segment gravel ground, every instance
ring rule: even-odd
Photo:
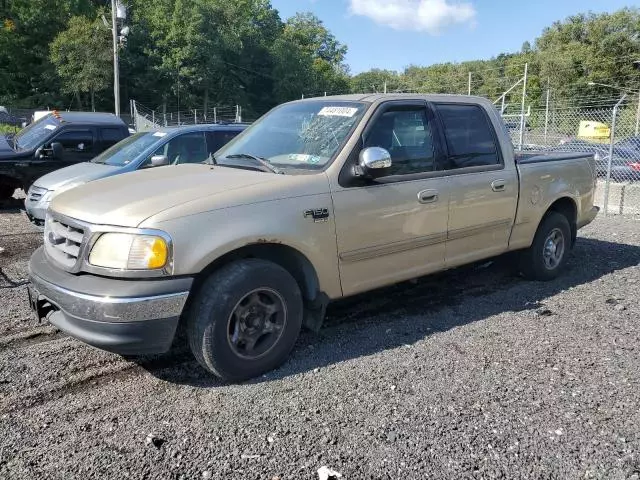
[[[164,356],[129,361],[84,345],[30,319],[23,284],[28,258],[41,239],[17,209],[0,212],[0,302],[0,478],[314,479],[323,465],[342,473],[344,479],[507,478],[579,478],[636,479],[640,476],[640,236],[640,218],[600,218],[582,231],[564,277],[549,283],[528,282],[510,275],[505,261],[465,268],[350,299],[331,307],[326,327],[319,334],[303,333],[289,361],[281,368],[257,380],[237,385],[221,385],[203,372],[185,350],[178,349]]]

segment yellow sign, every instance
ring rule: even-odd
[[[581,121],[579,127],[578,137],[583,139],[597,141],[602,141],[610,139],[610,128],[605,124],[600,122],[592,121]]]

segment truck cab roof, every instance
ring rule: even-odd
[[[61,112],[53,111],[49,114],[54,116],[63,123],[70,124],[85,124],[108,125],[115,125],[120,126],[125,125],[124,121],[113,113],[99,112]]]

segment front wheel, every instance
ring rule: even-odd
[[[566,216],[556,212],[551,212],[543,218],[530,248],[524,251],[521,256],[520,269],[527,278],[538,280],[551,280],[557,277],[564,267],[571,244],[571,229]]]
[[[206,280],[197,294],[187,316],[187,333],[190,347],[196,359],[204,368],[225,381],[238,381],[251,378],[277,367],[287,358],[295,343],[301,328],[303,315],[303,301],[297,282],[285,269],[271,262],[258,259],[248,259],[235,262],[214,273]]]

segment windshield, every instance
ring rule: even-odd
[[[106,150],[96,157],[91,160],[92,163],[96,163],[117,166],[126,166],[134,160],[151,146],[159,142],[167,134],[163,132],[141,132],[128,137]]]
[[[48,115],[39,119],[18,133],[14,138],[14,144],[16,149],[21,150],[25,150],[34,149],[42,145],[43,141],[50,136],[52,132],[59,128],[60,124],[56,118],[52,115]]]
[[[320,170],[332,160],[354,127],[358,123],[369,104],[355,102],[327,101],[311,101],[287,104],[273,110],[217,152],[216,157],[219,164],[225,165],[224,158],[236,155],[251,155],[266,159],[273,165],[282,169],[295,168],[313,170]]]

